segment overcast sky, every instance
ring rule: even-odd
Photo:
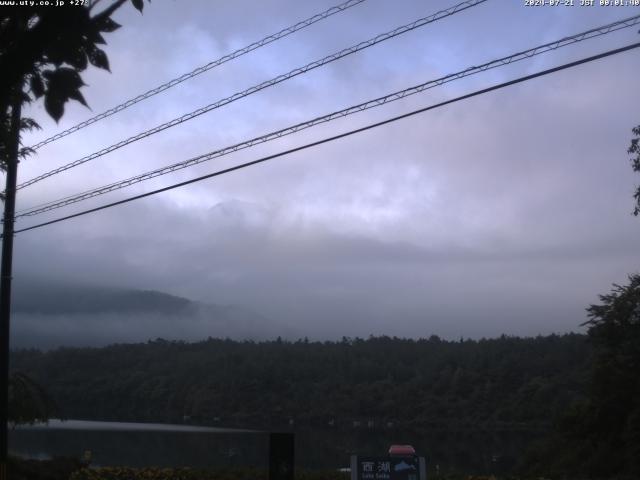
[[[14,276],[159,290],[201,301],[242,306],[292,326],[314,338],[383,334],[418,337],[436,334],[449,338],[579,331],[587,306],[638,269],[640,258],[640,219],[633,217],[633,191],[640,178],[632,172],[627,147],[638,118],[640,51],[633,51],[458,103],[274,161],[115,208],[17,235]],[[363,101],[640,12],[637,7],[525,7],[522,0],[490,1],[263,91],[19,192],[18,209],[78,192],[200,154]],[[38,141],[146,90],[338,3],[334,0],[297,1],[285,0],[214,2],[207,0],[161,0],[145,5],[144,16],[127,4],[114,17],[124,27],[106,37],[112,74],[92,68],[86,72],[84,94],[92,110],[71,103],[57,126],[37,103],[28,110],[44,128],[25,138],[26,145]],[[368,0],[362,4],[215,69],[110,118],[45,147],[20,165],[19,182],[358,42],[453,5],[455,1]],[[183,180],[328,136],[545,68],[639,41],[638,26],[466,79],[394,103],[29,220],[21,219],[18,228]]]

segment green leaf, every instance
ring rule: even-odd
[[[62,116],[64,112],[64,100],[60,97],[50,93],[49,91],[45,96],[45,108],[48,113],[57,123]]]
[[[143,10],[143,0],[131,0],[133,5],[138,11],[142,12]]]
[[[87,106],[86,102],[79,90],[84,84],[78,72],[70,68],[62,67],[54,71],[50,70],[43,72],[43,76],[47,79],[47,89],[45,95],[45,107],[48,113],[57,121],[60,119],[64,112],[64,105],[69,99],[73,99]]]
[[[106,17],[99,20],[97,25],[100,31],[103,32],[109,33],[114,31],[120,28],[122,26],[110,18]]]
[[[83,81],[78,72],[70,68],[62,67],[54,71],[50,76],[49,83],[50,83],[49,87],[51,88],[51,83],[54,83],[62,85],[64,89],[77,89],[85,85]]]
[[[82,71],[86,69],[88,64],[87,56],[83,48],[77,48],[68,54],[65,60],[67,63],[75,68],[79,71]]]
[[[107,55],[103,50],[94,47],[89,53],[88,57],[91,64],[99,68],[106,69],[104,70],[110,71],[110,69]]]
[[[39,124],[34,120],[30,118],[26,117],[22,117],[21,120],[20,125],[20,129],[21,131],[25,130],[29,130],[30,131],[35,129],[40,130],[41,128]]]
[[[64,61],[65,51],[65,47],[64,43],[57,38],[55,42],[48,46],[45,51],[47,58],[47,60],[57,66],[61,65]]]
[[[82,94],[79,90],[77,90],[69,92],[69,98],[73,99],[85,106],[88,107],[88,105]]]
[[[40,75],[36,73],[36,74],[32,75],[30,81],[30,86],[31,90],[35,97],[35,98],[39,98],[43,96],[45,88],[42,79]]]
[[[19,150],[18,154],[18,158],[24,159],[31,155],[35,154],[35,150],[33,148],[27,147],[23,147]]]
[[[91,29],[86,32],[85,36],[88,41],[91,44],[102,44],[102,45],[106,44],[106,42],[103,37],[100,33],[97,26],[96,25],[92,25]]]

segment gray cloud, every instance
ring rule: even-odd
[[[136,203],[18,235],[16,243],[16,275],[160,290],[201,301],[245,306],[317,338],[380,333],[417,336],[435,333],[448,337],[546,333],[579,329],[587,305],[639,267],[638,221],[630,215],[634,180],[625,151],[637,119],[637,53],[633,52],[460,103],[369,132]],[[22,207],[119,179],[479,63],[630,14],[612,8],[526,9],[516,2],[491,2],[226,107],[20,193]],[[123,29],[110,36],[108,49],[114,73],[89,72],[86,96],[95,112],[311,14],[309,4],[283,1],[222,4],[194,2],[150,4],[142,16],[122,10]],[[20,165],[23,179],[385,30],[450,5],[440,1],[426,8],[419,2],[370,2],[207,74],[120,115],[42,149],[42,154]],[[167,184],[317,139],[519,75],[637,40],[636,28],[503,69],[490,72],[376,110],[361,114],[92,201],[87,206]],[[87,110],[71,105],[60,129],[87,117]],[[32,111],[47,129],[39,138],[57,131],[36,105]],[[312,6],[319,11],[332,3],[323,1]]]

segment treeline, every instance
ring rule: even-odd
[[[365,339],[344,338],[337,342],[284,341],[280,340],[257,343],[215,339],[194,343],[168,341],[160,339],[143,344],[123,344],[100,348],[63,348],[53,351],[21,350],[12,353],[12,368],[27,375],[43,386],[57,404],[63,417],[99,420],[177,422],[187,421],[210,425],[272,428],[288,424],[313,426],[394,428],[490,429],[545,430],[570,406],[584,399],[589,372],[591,350],[585,335],[570,334],[531,338],[501,337],[496,339],[444,341],[435,336],[420,340],[380,337]]]

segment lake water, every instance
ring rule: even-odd
[[[58,456],[82,457],[85,451],[92,451],[92,465],[109,466],[117,465],[170,467],[175,466],[207,467],[238,466],[266,467],[268,462],[268,432],[181,425],[83,421],[73,420],[51,420],[48,425],[22,426],[9,432],[10,452],[20,456],[43,459]],[[358,429],[339,431],[331,429],[304,429],[295,432],[296,466],[300,468],[328,468],[335,469],[348,466],[350,454],[369,455],[385,455],[390,444],[412,444],[418,454],[426,457],[429,471],[434,472],[437,464],[440,473],[459,472],[482,474],[508,473],[519,459],[530,442],[535,436],[529,433],[507,432],[503,433],[407,432]]]

